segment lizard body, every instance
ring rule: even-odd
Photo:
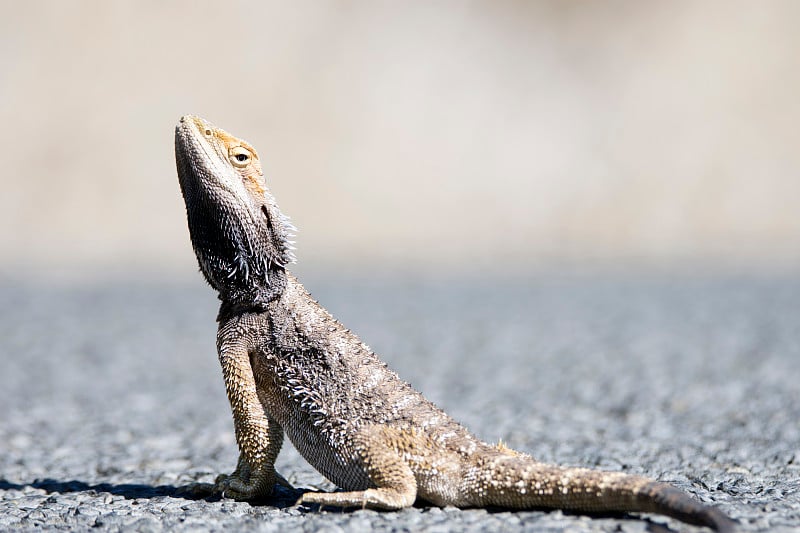
[[[252,146],[196,116],[186,115],[176,127],[175,146],[178,175],[185,202],[191,239],[201,270],[222,301],[218,317],[217,347],[241,456],[233,474],[219,476],[212,490],[240,500],[270,496],[276,483],[286,483],[273,468],[285,434],[310,464],[346,492],[328,493],[306,492],[299,501],[329,506],[401,509],[420,499],[439,506],[479,507],[492,506],[516,509],[553,508],[583,512],[654,512],[721,531],[733,531],[734,523],[719,510],[700,504],[674,486],[627,474],[546,464],[501,445],[490,445],[478,439],[398,377],[360,339],[331,316],[285,268],[294,260],[291,236],[293,226],[279,210],[263,178],[258,154]]]

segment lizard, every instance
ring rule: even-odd
[[[202,274],[221,300],[216,345],[226,391],[232,412],[239,457],[234,473],[218,475],[210,490],[215,494],[244,501],[270,497],[277,483],[290,486],[274,468],[285,434],[308,462],[343,492],[304,492],[296,504],[398,510],[412,505],[418,500],[437,506],[553,509],[587,513],[656,513],[723,532],[733,532],[736,523],[716,507],[704,505],[672,485],[632,474],[541,463],[528,454],[481,441],[399,377],[372,350],[324,309],[286,268],[294,262],[294,225],[280,210],[265,181],[258,152],[249,144],[199,117],[186,114],[175,129],[175,154],[178,178],[185,205],[191,242]]]

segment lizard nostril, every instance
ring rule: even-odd
[[[212,131],[210,129],[206,129],[205,131],[205,135],[210,137],[212,135]]]

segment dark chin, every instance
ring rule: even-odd
[[[190,234],[193,247],[202,271],[208,281],[213,287],[218,288],[223,284],[230,273],[237,250],[230,237],[224,234],[219,219],[219,214],[211,205],[204,209],[198,209],[187,212],[189,222]],[[188,205],[197,205],[195,202]]]
[[[260,305],[274,298],[285,284],[285,275],[282,262],[276,259],[277,255],[270,239],[272,229],[266,222],[263,227],[242,225],[240,221],[249,219],[236,211],[229,211],[230,203],[210,198],[207,191],[198,188],[192,189],[186,187],[183,196],[193,196],[192,201],[187,200],[187,215],[192,243],[201,271],[209,284],[219,292],[221,300],[238,305]],[[247,208],[238,205],[235,210]]]
[[[190,225],[194,230],[191,237],[200,268],[208,283],[219,293],[222,300],[238,304],[257,304],[272,297],[265,297],[266,293],[272,294],[274,288],[271,280],[275,272],[267,272],[265,266],[270,263],[247,249],[245,242],[246,237],[241,229],[231,228],[229,233],[222,230],[225,226],[210,213],[199,213],[195,224]],[[278,264],[271,262],[272,268],[278,270]],[[256,235],[249,238],[255,239]]]

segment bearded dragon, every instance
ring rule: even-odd
[[[273,466],[286,434],[302,456],[344,492],[305,492],[297,504],[398,510],[421,500],[437,506],[560,509],[587,513],[610,512],[658,513],[724,532],[734,531],[734,522],[718,509],[700,503],[673,486],[635,475],[541,463],[527,454],[481,441],[390,370],[362,341],[316,302],[286,267],[294,261],[291,221],[281,213],[265,181],[258,153],[253,146],[198,117],[182,116],[174,134],[177,171],[185,204],[191,240],[202,273],[219,296],[217,348],[240,455],[235,472],[217,477],[213,491],[240,500],[270,497],[276,483],[286,483]]]

